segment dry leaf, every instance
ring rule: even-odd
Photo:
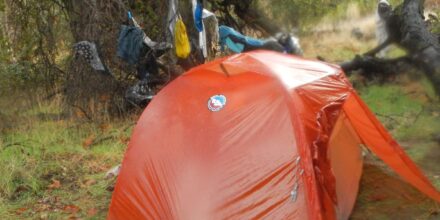
[[[51,205],[47,204],[44,204],[37,206],[35,210],[35,211],[40,212],[46,211],[50,209],[51,209]]]
[[[79,212],[80,210],[81,209],[77,206],[73,205],[66,205],[68,206],[64,206],[63,211],[65,211],[65,212],[73,214]]]
[[[102,132],[105,132],[112,128],[111,124],[107,123],[103,123],[99,125],[100,128]]]
[[[50,189],[57,189],[61,187],[61,185],[60,181],[53,179],[55,180],[51,180],[54,182],[47,187]]]
[[[67,219],[70,220],[81,220],[81,218],[77,217],[76,214],[73,214],[69,215]]]
[[[82,146],[85,148],[89,148],[90,146],[91,145],[92,145],[95,140],[95,135],[90,135],[89,137],[84,140]]]
[[[101,102],[109,102],[107,101],[111,100],[111,96],[109,95],[101,95],[99,98]]]
[[[97,181],[93,179],[88,179],[90,180],[85,181],[84,185],[89,186],[96,184]]]
[[[84,112],[78,109],[76,109],[75,112],[75,116],[79,118],[86,118],[86,116]]]
[[[24,212],[28,210],[28,208],[23,207],[18,209],[17,209],[15,213],[18,215],[20,215],[24,213]]]
[[[120,138],[119,138],[121,143],[125,145],[127,145],[129,142],[130,141],[130,137],[124,136],[120,136]]]
[[[88,217],[92,217],[96,215],[98,211],[97,210],[96,208],[92,208],[87,211],[87,215]]]

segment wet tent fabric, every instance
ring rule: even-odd
[[[362,168],[361,146],[366,146],[387,164],[406,181],[435,200],[440,201],[440,195],[427,179],[392,138],[356,94],[339,67],[324,63],[268,51],[256,51],[236,55],[196,67],[172,82],[161,91],[145,110],[134,130],[112,198],[108,219],[337,219],[348,219],[357,195]],[[219,111],[212,111],[208,108],[211,98],[220,95],[226,99]]]

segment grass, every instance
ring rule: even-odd
[[[440,102],[431,96],[432,88],[422,79],[414,81],[399,80],[395,82],[390,82],[380,85],[375,84],[361,88],[358,90],[364,100],[375,114],[398,141],[414,162],[420,167],[435,186],[440,190],[440,167],[438,161],[440,150],[438,142],[433,140],[434,136],[440,134]],[[440,207],[437,203],[423,195],[400,179],[387,167],[373,155],[369,155],[365,160],[364,171],[362,178],[360,191],[352,218],[355,219],[438,219]]]
[[[40,119],[39,114],[59,114],[57,103],[45,103],[40,106],[10,117],[19,117],[20,119],[13,128],[3,132],[0,139],[0,172],[2,176],[0,180],[0,216],[4,219],[30,218],[55,219],[68,217],[77,218],[104,219],[106,215],[111,195],[111,188],[115,180],[104,178],[106,171],[120,163],[130,134],[131,122],[123,120],[104,125],[64,119],[50,120]],[[111,137],[108,141],[104,141],[93,146],[86,143],[104,136]]]
[[[397,139],[402,141],[421,140],[429,140],[440,131],[440,120],[439,115],[440,105],[435,102],[429,102],[424,98],[416,96],[406,95],[405,87],[398,84],[391,84],[386,86],[375,85],[365,88],[360,91],[362,97],[369,105],[369,106],[376,114]]]

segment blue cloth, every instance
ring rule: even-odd
[[[223,48],[226,44],[228,47],[226,39],[228,38],[233,42],[237,44],[238,43],[242,44],[243,45],[250,45],[256,47],[261,47],[265,44],[266,40],[261,40],[254,38],[246,36],[242,34],[230,27],[223,25],[219,26],[220,44]]]
[[[148,49],[144,43],[144,32],[140,29],[134,26],[130,26],[122,25],[118,40],[117,56],[121,58],[130,64],[136,64],[142,56],[144,56]]]
[[[194,13],[195,26],[199,33],[203,31],[203,7],[202,5],[198,0]]]
[[[236,53],[240,53],[243,52],[244,48],[244,45],[240,43],[237,43],[233,42],[228,36],[225,41],[225,45],[234,52]]]
[[[220,45],[222,49],[226,46],[236,53],[239,53],[254,50],[270,50],[280,52],[284,52],[283,46],[276,40],[271,38],[262,40],[246,36],[240,33],[229,27],[225,26],[220,26],[219,31]]]

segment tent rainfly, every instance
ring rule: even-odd
[[[122,165],[111,203],[108,219],[177,219],[181,220],[238,219],[348,219],[356,201],[363,164],[362,148],[366,147],[382,160],[404,180],[434,200],[440,201],[440,194],[395,141],[358,96],[340,68],[334,65],[269,51],[256,51],[223,58],[197,67],[184,74],[165,87],[148,106],[140,118],[135,128]]]

